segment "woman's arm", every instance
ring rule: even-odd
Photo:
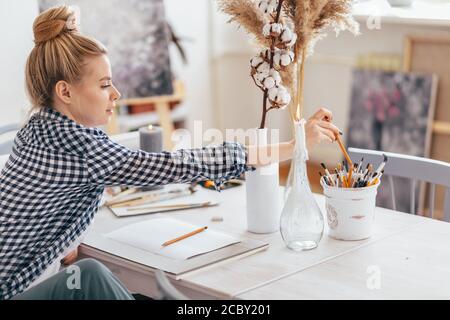
[[[294,145],[294,140],[290,140],[292,141],[277,144],[273,144],[265,146],[247,146],[247,164],[256,168],[274,163],[281,162],[291,159],[293,157]]]
[[[315,146],[324,142],[332,143],[336,140],[336,136],[341,133],[337,127],[331,123],[333,117],[331,112],[325,108],[321,108],[309,118],[305,125],[306,144],[309,151],[313,150]],[[273,163],[285,161],[291,159],[293,156],[295,140],[290,140],[290,141],[282,143],[263,146],[247,146],[248,160],[247,164],[255,167],[259,167]]]
[[[149,153],[141,150],[134,151],[114,142],[105,135],[90,142],[89,150],[86,158],[87,168],[91,183],[97,185],[122,185],[139,186],[162,185],[173,183],[185,183],[206,180],[214,180],[217,191],[222,183],[230,179],[240,176],[243,172],[255,169],[247,165],[246,150],[244,146],[238,143],[226,142],[220,145],[193,149],[183,149],[172,152]]]

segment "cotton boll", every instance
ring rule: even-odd
[[[259,65],[264,61],[262,57],[258,55],[258,56],[253,57],[250,61],[251,62],[251,66],[255,68]]]
[[[261,73],[257,73],[255,76],[256,81],[260,84],[262,84],[265,79],[268,76],[266,75]]]
[[[273,89],[272,96],[269,95],[269,99],[273,101],[276,105],[283,105],[286,100],[290,99],[290,95],[289,98],[285,94],[289,95],[287,91],[284,86],[280,86],[278,87],[274,87]]]
[[[285,67],[292,63],[294,59],[294,54],[292,51],[288,50],[283,50],[282,54],[280,56],[280,65]]]
[[[280,59],[280,65],[283,66],[288,66],[291,62],[291,60],[289,56],[287,55],[282,55]]]
[[[280,23],[267,23],[269,24],[265,24],[263,28],[263,33],[264,37],[275,36],[279,36],[283,29],[283,25]]]
[[[287,27],[286,26],[281,34],[281,41],[287,43],[291,41],[293,36],[293,32]]]
[[[270,2],[269,0],[269,5],[271,5],[273,7],[277,8],[279,3],[278,4],[278,0],[271,0]]]
[[[266,50],[262,50],[260,53],[260,57],[264,59],[262,60],[265,60],[267,56],[267,59],[270,59],[270,55],[271,55],[270,49],[264,49]]]
[[[291,99],[290,95],[286,88],[282,86],[281,85],[278,89],[276,102],[280,105],[288,105]]]
[[[275,67],[279,68],[281,64],[281,53],[278,49],[277,51],[275,51],[273,59],[274,65]]]
[[[268,1],[264,0],[262,1],[260,1],[258,5],[258,7],[261,11],[265,13],[269,4]]]
[[[257,68],[256,67],[257,72],[263,74],[267,76],[268,74],[269,76],[270,69],[270,65],[266,62],[261,63]]]
[[[265,11],[266,14],[270,14],[274,12],[276,9],[276,7],[270,4],[267,6],[267,9]]]
[[[272,14],[277,8],[278,4],[278,0],[274,0],[270,1],[266,0],[262,0],[264,1],[260,1],[258,6],[261,11],[266,14]]]
[[[282,80],[280,75],[279,72],[274,69],[271,69],[269,73],[269,75],[274,81],[276,86],[277,86],[281,83],[281,79]]]
[[[283,29],[283,25],[280,23],[273,23],[271,26],[271,32],[274,34],[279,35],[281,33]]]
[[[263,83],[263,85],[265,89],[270,89],[274,87],[276,83],[275,84],[275,80],[271,77],[270,76],[266,78],[265,79]]]
[[[271,101],[275,101],[277,97],[278,92],[278,88],[276,87],[272,87],[272,88],[268,90],[268,96]]]

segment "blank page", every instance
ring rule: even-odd
[[[181,236],[205,226],[196,225],[172,218],[158,218],[132,224],[103,235],[109,238],[131,246],[145,250],[159,255],[178,260],[183,260],[205,253],[210,252],[240,242],[238,238],[233,237],[224,233],[208,229],[182,240],[162,248],[162,244],[167,241]]]

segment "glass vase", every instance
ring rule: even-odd
[[[296,251],[300,251],[313,249],[317,247],[322,237],[324,228],[324,221],[322,213],[312,193],[307,176],[306,162],[308,159],[308,153],[306,148],[305,129],[305,120],[303,119],[295,124],[295,145],[293,162],[291,166],[292,176],[289,180],[289,190],[286,194],[285,203],[281,213],[280,224],[280,231],[283,239],[287,247]]]

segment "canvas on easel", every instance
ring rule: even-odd
[[[171,136],[174,130],[174,126],[171,115],[170,104],[178,103],[184,99],[184,84],[180,81],[173,81],[172,77],[169,53],[169,39],[170,32],[165,17],[164,0],[129,0],[125,1],[117,0],[71,0],[70,5],[75,7],[80,13],[80,23],[82,33],[97,39],[106,46],[111,63],[114,84],[122,95],[121,100],[117,101],[117,106],[134,105],[144,105],[153,104],[158,118],[158,122],[163,130],[163,140],[164,150],[171,150],[173,146]],[[107,134],[112,135],[120,133],[119,126],[118,107],[105,128]],[[67,4],[65,0],[38,0],[39,8],[41,12],[51,7]],[[102,12],[102,18],[98,19],[98,12]]]
[[[72,0],[68,3],[79,10],[81,31],[83,34],[97,39],[106,46],[111,64],[113,80],[123,99],[148,97],[153,96],[169,95],[173,93],[168,43],[169,39],[163,0],[129,0],[125,1],[119,0]],[[38,0],[39,8],[41,12],[51,7],[67,4],[67,0]]]
[[[353,74],[351,104],[347,140],[348,147],[378,150],[423,157],[429,154],[432,124],[437,86],[437,76],[430,74],[423,74],[354,69]],[[394,178],[396,204],[399,211],[410,212],[410,187],[400,187],[410,183],[406,179]],[[385,183],[380,187],[376,205],[392,209],[392,201],[389,183]],[[419,183],[416,187],[416,208],[418,207],[421,196]]]

